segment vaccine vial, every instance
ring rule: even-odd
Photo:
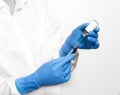
[[[88,35],[88,31],[89,32],[95,29],[99,24],[96,20],[93,20],[85,29],[83,33],[83,35],[84,37]]]

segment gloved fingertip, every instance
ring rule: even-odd
[[[69,81],[71,77],[71,73],[69,73],[65,78],[65,82],[68,82]]]
[[[71,63],[69,61],[69,63],[64,65],[63,67],[63,71],[64,71],[68,68],[71,68]]]
[[[88,36],[87,39],[88,40],[91,42],[95,43],[99,40],[97,38]]]
[[[94,30],[96,33],[100,31],[100,28],[98,27],[97,26]]]
[[[90,23],[85,23],[81,24],[78,28],[83,31],[89,24]]]
[[[88,36],[87,38],[90,42],[91,39],[92,38]]]
[[[74,53],[70,55],[71,60],[72,59],[75,58],[76,55]]]
[[[66,62],[69,62],[74,59],[76,55],[74,54],[72,54],[67,57],[66,58]]]
[[[85,27],[89,25],[89,23],[87,22],[85,23],[83,23],[82,26],[86,26]]]
[[[95,49],[99,48],[100,46],[99,42],[96,42]]]
[[[89,33],[88,31],[88,36],[90,36],[96,38],[98,37],[98,33],[93,32],[95,31],[90,31]]]
[[[90,37],[93,33],[93,31],[89,31],[88,34]]]

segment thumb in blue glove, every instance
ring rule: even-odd
[[[71,75],[71,60],[73,60],[75,56],[75,54],[73,54],[68,57],[62,57],[51,61],[44,64],[39,68],[32,74],[31,74],[28,76],[16,79],[15,83],[18,90],[21,94],[25,94],[35,90],[43,86],[47,86],[60,84],[66,82],[70,79]]]

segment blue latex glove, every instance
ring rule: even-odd
[[[84,37],[82,36],[84,35],[82,35],[85,29],[89,24],[90,23],[85,23],[81,25],[74,29],[70,36],[69,36],[62,47],[60,51],[60,56],[66,56],[70,51],[76,44],[77,43],[79,43],[77,47],[77,48],[82,49],[97,49],[99,46],[98,35],[99,29],[100,31],[99,27],[96,27],[93,31],[89,31],[89,32],[88,36]]]
[[[43,86],[47,86],[59,84],[66,82],[70,79],[71,75],[71,60],[73,60],[75,56],[75,54],[73,54],[68,57],[62,57],[51,61],[44,64],[39,68],[32,74],[31,74],[28,76],[16,79],[15,83],[18,90],[21,94],[25,94],[37,89]]]

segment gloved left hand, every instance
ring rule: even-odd
[[[81,25],[74,29],[71,34],[67,39],[62,47],[60,51],[60,55],[62,56],[66,56],[70,51],[73,47],[74,49],[74,47],[77,43],[79,45],[75,48],[82,49],[97,49],[99,46],[98,35],[99,29],[100,31],[99,27],[96,27],[93,31],[89,31],[88,36],[84,37],[83,34],[83,33],[85,29],[89,24],[90,23],[85,23]]]

